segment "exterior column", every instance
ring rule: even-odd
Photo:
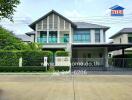
[[[91,42],[91,43],[95,43],[95,30],[90,30]]]
[[[104,51],[105,55],[105,58],[104,56],[105,62],[105,67],[109,67],[108,60],[108,48],[106,46]]]
[[[35,36],[35,42],[37,43],[38,42],[37,39],[38,38],[37,33],[37,28],[38,24],[36,24],[35,31],[36,29]]]
[[[57,43],[60,43],[60,17],[58,15],[58,24],[57,37]]]
[[[47,43],[49,43],[49,17],[47,17]]]
[[[103,34],[104,34],[103,30],[100,30],[100,42],[103,43],[104,43],[104,38]]]
[[[70,28],[69,35],[69,43],[72,43],[73,39],[72,41],[73,37],[72,31],[71,24],[69,24],[69,30]]]

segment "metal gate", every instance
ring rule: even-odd
[[[105,63],[105,59],[101,58],[73,58],[71,62],[71,69],[72,73],[74,71],[79,71],[77,70],[82,71],[105,71],[106,69],[104,61]]]
[[[132,71],[132,58],[106,58],[108,59],[100,58],[73,58],[71,61],[71,69],[72,73],[74,71]],[[106,67],[106,61],[109,61],[107,62],[108,64]]]

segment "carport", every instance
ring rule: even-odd
[[[124,58],[124,54],[125,54],[124,51],[125,51],[125,49],[130,48],[132,47],[132,44],[83,44],[83,45],[82,44],[74,44],[72,45],[72,62],[74,62],[74,66],[71,67],[76,67],[77,65],[75,65],[76,62],[79,66],[78,68],[80,67],[84,67],[85,66],[85,69],[86,67],[89,67],[89,64],[86,65],[86,63],[88,63],[90,61],[94,62],[93,65],[91,64],[90,65],[92,65],[92,66],[90,66],[90,68],[96,67],[95,69],[92,70],[94,70],[97,69],[97,66],[99,68],[103,67],[103,68],[108,68],[109,67],[108,61],[109,59],[108,59],[108,54],[109,52],[116,51],[116,50],[122,50],[122,56]],[[95,53],[99,51],[100,48],[102,48],[103,55],[102,58],[94,58],[94,57],[87,58],[85,59],[81,57],[81,60],[79,60],[79,56],[78,56],[78,58],[75,58],[75,55],[79,55],[77,53],[76,54],[73,53],[76,52],[78,48],[80,50],[80,53],[83,52],[84,47],[86,49],[86,48],[95,48],[96,49],[96,51],[93,51],[93,53]],[[88,49],[87,49],[87,52],[89,52]],[[93,49],[94,50],[94,49]],[[77,59],[77,60],[76,60]],[[83,60],[82,59],[83,59]],[[81,64],[80,64],[81,63]],[[84,64],[85,63],[85,64]]]

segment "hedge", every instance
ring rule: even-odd
[[[53,54],[51,53],[53,52],[47,51],[26,51],[22,52],[23,57],[22,55],[23,61],[23,66],[42,66],[42,64],[44,61],[44,57],[48,57],[48,62],[50,62]]]
[[[21,52],[17,51],[0,51],[0,66],[18,66],[19,62],[19,58],[22,56]]]
[[[48,51],[0,51],[0,66],[18,66],[19,62],[19,58],[22,57],[23,59],[23,66],[41,66],[41,62],[42,64],[43,62],[44,57],[48,57],[48,62],[50,62],[52,56],[52,52]]]
[[[63,51],[57,51],[56,54],[56,56],[69,56],[69,52]]]
[[[10,67],[0,67],[0,72],[45,72],[46,70],[46,68],[44,67],[12,67],[8,66]]]
[[[54,71],[69,71],[70,69],[70,67],[68,66],[57,66],[53,68],[56,70]]]

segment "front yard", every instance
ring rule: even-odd
[[[78,76],[65,75],[58,76],[60,75],[0,75],[0,100],[132,100],[132,76],[130,75],[121,75],[123,76],[117,75],[114,76],[110,75],[99,75],[101,76],[93,75],[82,76],[78,75]]]

